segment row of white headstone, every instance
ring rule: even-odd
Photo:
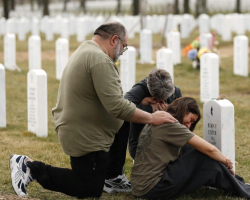
[[[235,144],[234,111],[234,106],[229,100],[208,100],[204,105],[204,122],[203,126],[204,134],[204,139],[217,147],[223,154],[227,156],[233,161],[235,170]],[[28,71],[27,80],[27,93],[28,131],[35,133],[39,137],[47,137],[48,133],[47,92],[47,75],[45,71],[41,69],[37,69]],[[132,81],[129,76],[134,77],[135,69],[135,65],[131,67],[130,63],[135,63],[135,47],[129,47],[129,50],[124,55],[124,59],[121,60],[121,73],[123,73],[121,79],[123,83],[125,79]],[[6,104],[5,81],[5,68],[0,64],[0,128],[6,127]],[[203,59],[211,58],[210,64],[217,64],[216,56],[207,54],[208,56],[202,56]],[[158,51],[161,57],[165,53],[169,53],[165,48]],[[123,84],[123,87],[132,87]],[[160,66],[164,67],[161,62]],[[130,70],[127,69],[130,65]]]
[[[55,50],[56,48],[56,79],[60,80],[62,75],[62,73],[68,61],[69,55],[69,42],[67,39],[63,38],[58,38],[56,41]],[[29,61],[29,70],[36,69],[41,69],[42,67],[41,50],[41,40],[40,36],[36,36],[34,35],[29,37],[28,43]],[[13,70],[17,69],[16,60],[16,47],[15,34],[13,34],[9,33],[4,36],[4,64],[7,70]]]
[[[210,32],[211,29],[216,30],[216,32],[222,36],[222,41],[231,41],[232,39],[232,32],[234,32],[238,35],[245,35],[246,31],[250,31],[250,26],[249,22],[250,18],[250,14],[240,14],[235,13],[231,14],[226,14],[228,15],[218,14],[214,15],[211,17],[205,14],[200,15],[198,19],[198,23],[200,34]]]
[[[41,69],[37,69],[28,71],[27,80],[27,104],[28,110],[27,108],[28,118],[28,131],[35,133],[38,137],[47,137],[48,133],[48,117],[47,108],[48,110],[47,101],[47,75],[45,71]],[[5,67],[0,63],[0,128],[6,127],[6,107],[5,74]]]

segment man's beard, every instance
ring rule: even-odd
[[[121,54],[120,55],[121,51],[121,47],[120,49],[121,42],[120,39],[117,45],[114,49],[114,53],[115,57],[114,58],[114,62],[117,62],[118,59]]]

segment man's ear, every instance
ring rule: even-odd
[[[110,39],[110,44],[112,47],[116,46],[116,45],[118,38],[116,35],[113,35]]]

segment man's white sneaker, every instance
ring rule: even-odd
[[[31,160],[26,156],[18,155],[16,155],[15,154],[10,156],[9,165],[11,172],[11,180],[12,186],[15,192],[18,196],[24,197],[28,195],[26,191],[26,187],[27,187],[29,183],[33,181],[33,179],[30,173],[30,169],[28,168],[26,164],[27,160]]]
[[[106,179],[105,181],[103,190],[108,193],[112,193],[127,192],[131,192],[131,184],[128,180],[124,174],[120,175],[117,178],[113,179]]]

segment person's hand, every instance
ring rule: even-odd
[[[153,103],[155,104],[150,104],[152,108],[153,114],[154,112],[160,110],[158,108],[159,104],[157,103]]]
[[[153,112],[158,111],[166,111],[167,105],[168,104],[162,103],[156,103],[154,104],[150,104],[152,108]]]
[[[168,113],[164,111],[157,111],[153,113],[152,112],[153,119],[152,124],[154,125],[158,125],[162,124],[166,122],[173,123],[176,121],[177,121],[173,116]]]
[[[160,103],[158,103],[158,105],[157,109],[162,111],[166,111],[167,107],[167,104],[164,102]]]
[[[225,157],[226,158],[225,165],[228,169],[232,169],[233,167],[233,162],[230,160],[231,159],[226,156]]]
[[[235,170],[234,172],[233,168],[229,169],[228,169],[233,176],[235,177]]]
[[[154,104],[157,103],[154,99],[154,97],[146,97],[142,100],[141,104],[144,105]]]

